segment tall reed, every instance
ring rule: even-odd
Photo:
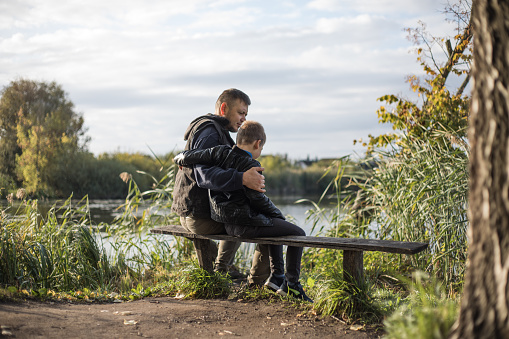
[[[468,225],[467,210],[468,180],[468,145],[447,131],[433,135],[431,140],[403,138],[402,150],[395,149],[386,153],[381,153],[383,157],[365,189],[370,198],[368,203],[376,212],[374,218],[379,226],[374,235],[380,238],[402,241],[420,241],[429,243],[429,250],[414,256],[404,258],[414,266],[431,273],[448,285],[461,283],[464,275],[467,249],[467,229]]]
[[[172,169],[162,180],[156,181],[151,192],[140,192],[132,178],[128,176],[129,194],[121,208],[122,212],[112,225],[100,224],[95,226],[90,218],[88,198],[75,202],[70,198],[64,202],[56,203],[44,216],[39,212],[37,200],[24,200],[15,211],[13,205],[2,211],[0,219],[0,284],[35,290],[42,288],[63,291],[85,289],[96,289],[116,291],[129,290],[146,279],[154,279],[155,271],[168,269],[179,262],[184,256],[176,254],[180,251],[189,253],[189,245],[163,236],[151,236],[146,229],[155,222],[172,218],[164,208],[171,205],[171,192],[173,185]],[[137,208],[146,208],[141,217],[137,217]]]
[[[391,149],[377,152],[357,165],[357,171],[348,171],[350,178],[348,186],[340,186],[344,166],[351,166],[351,164],[337,161],[334,168],[338,174],[331,184],[336,186],[337,209],[326,210],[319,204],[309,212],[309,216],[317,226],[329,223],[328,235],[336,236],[374,238],[401,241],[429,242],[429,250],[410,256],[386,255],[388,265],[392,263],[401,267],[405,265],[431,273],[448,285],[454,287],[462,283],[465,267],[467,248],[467,212],[468,176],[467,170],[468,158],[468,144],[455,133],[448,131],[441,131],[429,136],[426,140],[404,137],[398,145]]]
[[[116,274],[104,254],[104,250],[97,241],[94,230],[90,226],[88,216],[88,201],[82,199],[75,208],[70,198],[59,207],[54,206],[45,216],[40,214],[36,201],[26,200],[14,214],[8,210],[3,211],[0,233],[0,282],[30,289],[49,288],[60,290],[88,287],[99,288],[106,288],[109,280]],[[107,274],[100,272],[100,268],[108,268]]]

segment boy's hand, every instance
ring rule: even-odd
[[[263,172],[264,168],[262,167],[252,167],[247,171],[243,173],[243,175],[242,182],[243,180],[243,185],[251,189],[264,193],[266,190],[264,189],[265,185],[265,179],[263,175],[258,172]]]

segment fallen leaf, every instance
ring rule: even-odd
[[[236,335],[232,332],[227,330],[222,330],[224,331],[217,333],[220,335],[228,335],[226,334],[232,335]]]
[[[181,293],[179,293],[173,298],[176,299],[183,299],[185,298],[185,294]]]
[[[357,331],[362,329],[365,327],[362,325],[352,325],[351,327],[350,325],[350,330]]]
[[[128,320],[124,319],[124,324],[127,325],[134,325],[138,324],[138,321],[134,320]]]
[[[6,329],[2,329],[1,331],[1,335],[4,336],[8,337],[9,336],[13,336],[13,334],[10,330]]]
[[[8,337],[13,336],[13,334],[10,327],[5,325],[3,325],[0,327],[1,329],[0,333],[3,338],[3,336]]]

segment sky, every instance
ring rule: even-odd
[[[268,137],[263,154],[280,154],[296,160],[307,158],[333,158],[364,153],[364,148],[353,145],[353,140],[390,131],[390,126],[379,124],[376,112],[380,104],[376,99],[389,93],[412,97],[404,77],[422,72],[404,28],[417,27],[419,21],[425,22],[432,33],[440,35],[453,34],[453,29],[442,13],[446,0],[310,0],[306,1],[248,0],[85,0],[0,0],[0,88],[19,78],[48,82],[55,81],[63,87],[78,113],[82,114],[90,137],[89,150],[97,155],[106,152],[133,152],[163,154],[184,148],[183,134],[189,122],[198,116],[213,112],[216,99],[225,88],[239,88],[251,97],[248,118],[263,123]]]

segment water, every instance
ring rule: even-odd
[[[281,210],[284,215],[289,217],[288,221],[292,222],[304,229],[308,235],[315,235],[316,231],[312,233],[312,222],[306,219],[306,212],[313,207],[310,203],[301,203],[297,204],[294,202],[298,199],[283,197],[277,197],[272,199],[276,206]],[[112,222],[114,218],[122,213],[122,211],[116,209],[124,203],[124,200],[89,200],[89,208],[91,220],[96,224],[103,222],[108,224]],[[55,203],[55,201],[43,202],[39,201],[38,206],[43,216]],[[5,209],[8,205],[6,200],[0,200],[0,209]],[[141,215],[142,211],[140,209],[139,214]]]
[[[127,239],[122,240],[115,237],[111,238],[107,237],[105,233],[99,233],[97,239],[98,243],[104,248],[105,252],[108,256],[114,256],[119,250],[123,252],[128,260],[140,254],[139,251],[146,254],[150,252],[156,245],[156,238],[145,233],[140,235],[133,235]],[[294,203],[298,199],[284,198],[274,198],[273,201],[287,218],[287,220],[296,224],[304,229],[308,235],[315,235],[316,231],[312,233],[312,222],[305,219],[308,211],[313,205],[309,203]],[[121,214],[122,210],[117,209],[124,203],[124,200],[89,200],[89,213],[93,224],[98,224],[102,222],[109,224],[113,221],[115,217]],[[254,244],[247,243],[243,243],[240,248],[237,263],[246,270],[249,268],[251,257],[254,251]],[[44,215],[55,205],[60,206],[64,202],[47,201],[38,203],[38,207],[41,214]],[[165,235],[157,235],[157,240],[166,242],[170,244],[174,242],[173,236]],[[6,200],[0,200],[0,210],[5,209],[8,205]],[[78,202],[73,202],[72,206],[75,208]],[[15,204],[15,208],[19,207],[20,201]],[[140,216],[144,211],[141,209],[138,212]],[[124,246],[117,249],[118,246]]]

